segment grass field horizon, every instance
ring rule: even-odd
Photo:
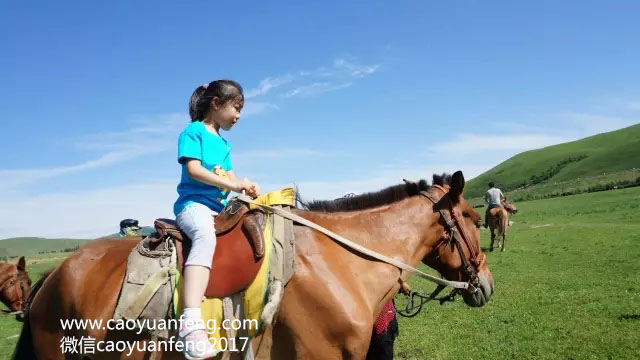
[[[435,303],[427,305],[421,314],[411,319],[400,318],[400,334],[395,347],[396,358],[401,360],[446,359],[640,359],[640,227],[640,187],[517,203],[520,212],[513,217],[514,224],[509,232],[505,253],[487,251],[487,259],[496,283],[496,292],[490,303],[482,308],[469,308],[459,300],[440,307]],[[0,317],[0,360],[10,359],[21,325],[12,317]],[[37,264],[28,264],[28,270],[34,282],[46,271],[64,260],[57,254],[39,256]],[[409,282],[414,290],[431,291],[432,284],[413,277]],[[489,247],[489,234],[485,229],[482,233],[482,248]]]

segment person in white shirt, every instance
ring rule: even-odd
[[[494,208],[502,207],[502,201],[506,200],[506,198],[500,189],[496,188],[494,182],[491,182],[488,184],[489,188],[485,195],[485,200],[488,204],[487,209],[485,216],[485,220],[484,227],[487,228],[488,224],[489,211]]]

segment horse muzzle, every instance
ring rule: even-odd
[[[469,306],[474,307],[481,307],[488,303],[495,289],[494,282],[492,276],[488,272],[483,271],[478,274],[478,281],[474,292],[466,292],[462,294],[464,302]]]

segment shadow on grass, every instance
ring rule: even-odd
[[[640,320],[640,314],[623,314],[619,316],[620,321],[621,320]]]

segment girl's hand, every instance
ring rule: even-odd
[[[239,182],[239,190],[238,192],[246,191],[247,195],[253,198],[254,198],[258,197],[260,193],[260,189],[258,185],[257,184],[250,181],[246,178],[245,178]]]
[[[246,178],[242,180],[236,180],[236,182],[234,187],[232,190],[238,193],[241,193],[247,189],[247,180]]]
[[[258,184],[257,183],[249,182],[250,184],[250,189],[248,192],[249,196],[256,198],[260,195],[260,188]]]

